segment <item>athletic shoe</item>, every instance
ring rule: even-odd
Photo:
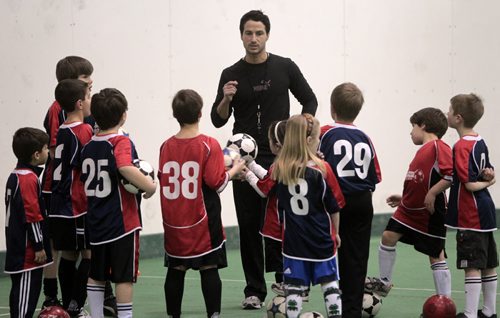
[[[364,291],[368,293],[374,293],[382,297],[386,297],[393,286],[393,284],[384,281],[379,278],[375,277],[367,277],[365,280],[365,287]]]
[[[469,318],[463,313],[458,313],[456,316],[456,318]]]
[[[81,307],[80,311],[76,317],[79,318],[92,318],[90,314],[85,310],[82,308]]]
[[[301,295],[303,303],[304,302],[309,302],[309,295],[310,289],[311,288],[307,287],[302,291]]]
[[[482,311],[483,310],[478,310],[477,317],[480,318],[497,318],[497,316],[498,315],[494,314],[490,316],[486,316]]]
[[[103,306],[103,312],[104,316],[109,317],[117,317],[117,312],[116,297],[113,295],[109,295],[104,299]]]
[[[55,306],[62,307],[61,301],[58,299],[56,298],[48,297],[43,301],[42,305],[42,309],[46,308],[47,307]]]
[[[271,290],[275,293],[280,296],[285,296],[285,291],[284,284],[283,282],[279,283],[276,282],[271,284]]]
[[[256,309],[261,309],[264,305],[264,303],[256,296],[249,296],[245,298],[242,303],[242,308],[245,309],[251,310]]]

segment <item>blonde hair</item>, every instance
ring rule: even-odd
[[[312,160],[324,174],[326,170],[323,162],[308,145],[308,137],[318,137],[314,135],[319,133],[319,121],[310,114],[303,114],[301,115],[295,115],[289,118],[286,125],[286,130],[284,143],[282,148],[275,161],[271,178],[286,185],[297,183],[299,179],[304,177],[308,162]]]

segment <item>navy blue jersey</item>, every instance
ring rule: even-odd
[[[327,167],[325,176],[316,166],[307,166],[304,178],[299,180],[297,184],[289,185],[278,183],[276,187],[279,213],[283,216],[283,255],[290,258],[311,261],[323,261],[331,259],[335,256],[336,250],[334,239],[336,233],[329,215],[339,211],[344,205],[343,198],[332,171],[325,162]]]
[[[381,182],[381,175],[380,168],[374,147],[369,137],[355,126],[336,123],[334,126],[323,126],[321,129],[322,135],[319,148],[324,155],[325,160],[330,164],[339,182],[344,195],[351,195],[359,192],[370,191],[374,191],[377,183]]]

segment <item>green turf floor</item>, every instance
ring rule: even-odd
[[[419,316],[422,305],[426,299],[434,293],[434,286],[432,276],[427,257],[413,250],[411,246],[403,244],[398,244],[396,264],[394,274],[394,287],[387,298],[383,299],[383,306],[377,317],[384,318],[410,318]],[[141,275],[134,289],[134,317],[166,317],[163,287],[165,272],[163,265],[163,259],[141,259],[140,264]],[[241,267],[238,250],[229,250],[228,255],[229,267],[220,271],[221,278],[223,283],[222,310],[222,317],[257,317],[261,318],[265,316],[265,309],[259,310],[240,310],[240,304],[243,298],[244,279]],[[183,317],[206,317],[204,301],[202,296],[199,277],[199,273],[195,271],[189,271],[186,276],[185,292],[183,302]],[[464,301],[463,282],[463,271],[455,270],[455,246],[454,231],[448,234],[447,250],[452,276],[452,296],[459,309],[463,308]],[[0,278],[0,317],[8,317],[8,295],[10,287],[10,277]],[[314,310],[324,312],[323,301],[319,286],[313,286],[311,293],[310,302],[304,304],[304,311],[310,311]],[[371,248],[369,268],[369,275],[377,275],[378,271],[377,259],[378,237],[374,237],[371,242]],[[268,286],[272,283],[273,275],[267,275]],[[500,243],[500,233],[496,231],[496,240]],[[269,295],[265,302],[270,300],[273,295]]]

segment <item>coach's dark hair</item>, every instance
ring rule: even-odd
[[[198,122],[203,104],[202,97],[195,91],[191,89],[184,89],[177,92],[172,101],[172,105],[173,115],[177,120],[181,126],[188,124],[193,124]]]
[[[105,130],[119,125],[123,115],[128,109],[128,104],[124,95],[118,90],[114,88],[105,88],[92,96],[91,105],[91,112],[96,122],[101,130]]]
[[[480,119],[484,113],[484,106],[482,101],[480,97],[473,93],[468,94],[460,94],[453,97],[450,100],[454,115],[459,115],[463,118],[464,126],[467,128],[473,128],[477,123]]]
[[[84,75],[90,76],[93,72],[93,67],[91,63],[87,59],[77,56],[68,56],[60,60],[59,60],[56,66],[56,77],[58,82],[65,79],[77,79],[79,76]]]
[[[77,79],[65,79],[58,83],[55,89],[55,99],[60,105],[63,110],[69,113],[75,111],[75,103],[79,100],[84,100],[86,96],[89,85],[87,83]]]
[[[429,107],[420,110],[414,113],[410,118],[410,123],[416,125],[420,126],[425,125],[424,130],[429,133],[434,133],[440,140],[446,132],[448,128],[448,124],[447,119],[444,113],[440,109]]]
[[[271,27],[269,17],[266,15],[260,10],[251,10],[243,15],[240,20],[240,24],[239,26],[241,35],[243,34],[244,28],[245,23],[250,20],[254,21],[261,22],[265,25],[266,33],[269,34]]]
[[[363,95],[361,91],[355,84],[348,82],[339,85],[335,87],[331,94],[330,102],[331,108],[332,113],[335,112],[340,120],[354,121],[358,115],[364,103],[364,99]]]
[[[39,129],[35,128],[28,127],[24,127],[17,130],[13,136],[12,147],[13,151],[19,162],[26,164],[28,164],[31,162],[33,154],[38,151],[41,151],[45,145],[48,145],[49,140],[49,136],[43,131]]]

